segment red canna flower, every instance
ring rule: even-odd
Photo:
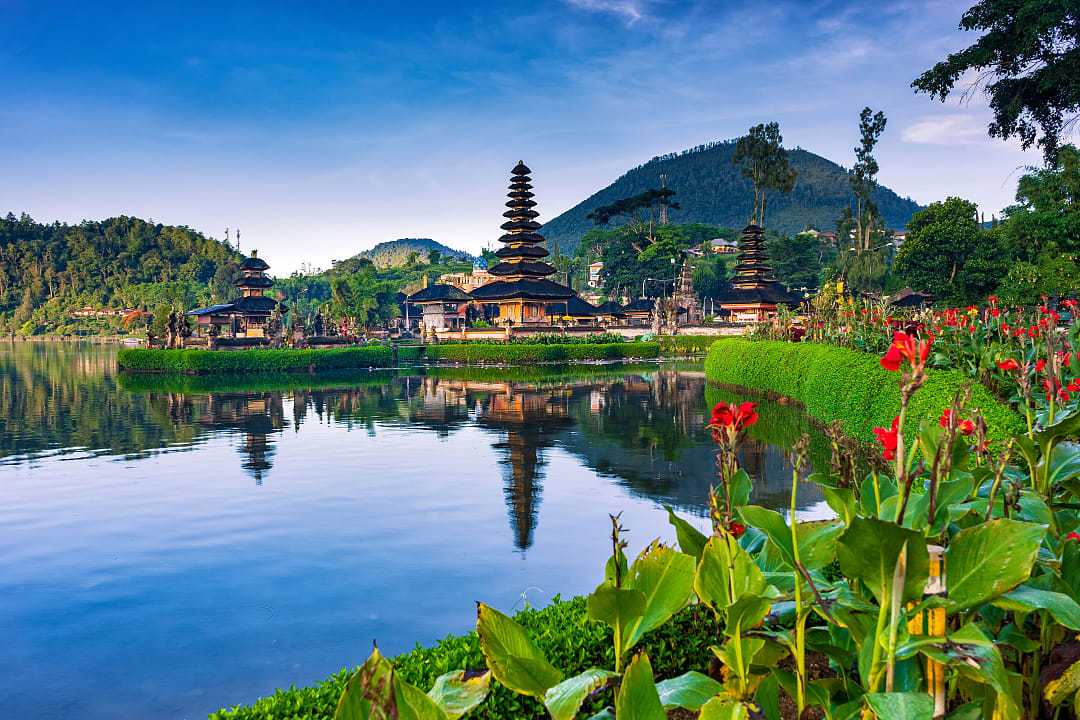
[[[732,428],[737,432],[757,422],[759,417],[755,410],[757,404],[750,402],[745,402],[736,407],[734,404],[730,405],[724,402],[719,402],[714,406],[708,427],[716,429]]]
[[[1046,363],[1046,359],[1038,359],[1035,366],[1036,373],[1041,373],[1045,369]]]
[[[952,414],[952,410],[949,408],[945,408],[939,420],[939,425],[944,428],[948,426],[951,420]]]
[[[1074,531],[1069,533],[1065,537],[1065,541],[1076,541],[1080,542],[1080,533]]]
[[[1005,360],[997,362],[997,367],[1001,370],[1007,372],[1011,372],[1015,371],[1019,368],[1019,364],[1014,358],[1009,358]]]
[[[896,456],[898,439],[899,415],[892,420],[891,428],[887,429],[880,427],[875,427],[873,431],[883,449],[883,458],[886,460],[893,460]]]
[[[898,371],[905,360],[915,369],[921,369],[925,363],[933,340],[932,336],[924,341],[918,341],[915,337],[903,332],[894,333],[893,341],[885,355],[881,358],[880,363],[883,368],[890,371]]]
[[[731,521],[728,526],[728,531],[734,538],[739,538],[746,532],[746,525],[736,521]]]
[[[958,424],[958,429],[961,435],[965,436],[969,436],[973,434],[975,430],[975,425],[973,421],[969,419],[962,419]]]

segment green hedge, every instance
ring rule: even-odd
[[[175,372],[184,373],[265,372],[356,369],[374,367],[391,367],[394,361],[393,352],[388,346],[365,346],[361,347],[318,349],[252,349],[232,351],[193,349],[162,350],[139,348],[125,348],[118,351],[117,363],[122,370],[137,372]]]
[[[429,345],[424,356],[429,361],[472,363],[510,363],[561,362],[581,360],[611,360],[657,358],[661,352],[657,342],[625,342],[604,344],[541,344],[497,343],[483,344],[475,343],[461,344]]]
[[[801,401],[811,415],[825,422],[840,421],[846,433],[861,440],[874,441],[872,430],[875,426],[888,426],[900,407],[898,374],[881,368],[878,356],[853,350],[812,343],[795,343],[779,341],[754,341],[738,338],[723,338],[714,343],[705,363],[707,377],[713,382],[776,393]],[[936,422],[959,388],[970,381],[962,372],[949,370],[930,370],[928,380],[911,400],[907,430],[913,435],[922,419]],[[980,410],[988,426],[990,437],[997,441],[1023,432],[1022,419],[1009,407],[996,400],[985,387],[975,384],[968,406]]]
[[[545,609],[523,611],[516,616],[549,660],[568,677],[592,667],[614,667],[611,632],[605,625],[587,619],[584,597],[564,602],[557,599]],[[682,611],[668,623],[647,635],[642,642],[658,678],[672,677],[692,669],[706,672],[712,656],[708,645],[716,643],[717,628],[708,611],[696,606]],[[250,705],[222,710],[209,716],[211,720],[330,720],[348,673],[343,670],[326,680],[310,687],[281,690]],[[461,636],[450,636],[430,648],[419,647],[393,660],[402,678],[426,691],[440,674],[463,668],[476,669],[485,667],[476,634],[472,632]],[[471,720],[515,720],[549,718],[539,701],[514,694],[494,682],[492,692],[482,705],[467,716]],[[613,701],[608,690],[589,700],[583,710],[585,718]],[[357,654],[367,654],[364,648]]]
[[[684,336],[661,336],[658,340],[661,350],[661,354],[667,356],[674,355],[706,353],[719,338],[715,336],[686,335]]]

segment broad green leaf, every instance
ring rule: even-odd
[[[588,720],[615,720],[613,708],[607,707],[591,716]]]
[[[857,505],[854,492],[848,488],[835,488],[826,486],[822,486],[822,491],[827,504],[837,515],[844,524],[848,525],[857,513]]]
[[[677,541],[682,552],[695,558],[700,558],[702,550],[708,538],[696,528],[686,521],[676,515],[671,507],[664,505],[667,511],[670,524],[675,528]]]
[[[680,708],[688,710],[697,710],[714,696],[718,694],[723,690],[723,686],[718,682],[703,674],[695,671],[690,671],[677,677],[662,681],[656,685],[661,702],[665,709]]]
[[[1080,691],[1080,660],[1065,669],[1061,675],[1045,684],[1043,691],[1044,698],[1053,706],[1059,705]]]
[[[946,554],[946,571],[951,612],[956,612],[987,602],[1017,586],[1029,577],[1041,542],[1046,531],[1045,526],[1005,519],[996,519],[959,531],[953,538]]]
[[[631,632],[631,627],[639,621],[645,609],[646,601],[644,593],[632,588],[618,588],[602,583],[586,600],[587,611],[590,618],[607,624],[615,633],[616,646],[615,650],[618,657],[622,657],[630,647],[628,643]]]
[[[747,594],[758,595],[764,590],[766,582],[761,570],[747,552],[732,539],[725,537],[713,536],[705,545],[694,579],[694,588],[701,601],[717,612],[723,611],[740,597]]]
[[[554,720],[573,720],[587,697],[592,693],[608,685],[618,674],[607,670],[592,668],[576,676],[566,679],[548,690],[543,699],[545,705]]]
[[[960,629],[944,638],[935,638],[936,643],[920,646],[920,652],[944,665],[950,665],[956,668],[960,673],[977,682],[990,685],[999,696],[1008,696],[1012,690],[1002,656],[992,640],[974,623],[969,623]]]
[[[899,553],[907,543],[907,562],[903,598],[909,600],[922,597],[928,573],[928,555],[924,538],[921,533],[898,526],[894,523],[874,518],[857,517],[838,540],[837,555],[842,573],[848,577],[862,580],[882,605],[891,602],[891,589]]]
[[[730,486],[732,507],[737,508],[747,505],[750,500],[753,485],[752,480],[744,468],[740,468],[732,478]]]
[[[748,710],[744,704],[731,698],[715,697],[702,707],[697,720],[747,720],[751,717]]]
[[[1027,585],[1021,585],[1000,597],[993,603],[998,607],[1008,610],[1030,613],[1040,609],[1048,611],[1057,622],[1073,630],[1080,631],[1080,606],[1072,598],[1065,594],[1031,587]]]
[[[386,717],[402,720],[447,720],[447,715],[431,697],[418,688],[398,678],[395,671],[393,681],[395,703],[393,707],[386,707]]]
[[[373,702],[382,706],[393,699],[392,679],[394,666],[375,647],[366,662],[350,676],[339,699],[334,716],[335,720],[369,720]]]
[[[744,595],[727,609],[725,631],[728,636],[733,636],[737,633],[742,633],[754,628],[767,616],[772,603],[767,597]]]
[[[790,529],[783,517],[777,511],[754,505],[738,508],[738,513],[745,523],[764,532],[771,542],[780,552],[782,558],[790,566],[794,566],[793,555],[793,548]]]
[[[434,686],[428,693],[429,697],[441,708],[449,720],[457,720],[481,703],[487,696],[490,689],[491,671],[469,675],[463,669],[442,675],[436,679]]]
[[[629,570],[628,587],[643,594],[645,603],[636,620],[627,625],[628,634],[625,640],[625,649],[629,650],[648,632],[663,624],[674,614],[686,606],[693,592],[695,565],[693,557],[654,542],[635,559]]]
[[[546,691],[562,679],[562,673],[551,665],[528,637],[523,628],[510,618],[482,603],[478,603],[477,631],[482,651],[488,666],[495,678],[506,687],[518,693],[542,699]]]
[[[1071,414],[1064,416],[1058,415],[1055,424],[1034,433],[1036,442],[1042,445],[1048,442],[1055,442],[1064,438],[1080,436],[1080,410],[1074,410]]]
[[[863,696],[867,704],[880,720],[933,720],[934,703],[932,697],[926,693],[869,693]]]
[[[617,585],[616,566],[619,571],[618,576],[624,584],[628,573],[628,564],[626,556],[621,547],[618,551],[617,556],[608,558],[605,564],[605,570],[604,583],[613,587]]]
[[[1049,481],[1052,488],[1062,485],[1080,476],[1080,451],[1065,444],[1059,444],[1052,450],[1049,471]]]
[[[797,529],[799,544],[799,554],[802,565],[809,570],[821,568],[831,563],[835,555],[835,544],[844,527],[842,521],[799,522]],[[740,516],[746,524],[755,527],[765,533],[789,567],[794,567],[794,548],[791,537],[791,529],[779,512],[758,506],[746,506],[738,509]]]
[[[623,679],[616,696],[615,714],[618,720],[666,720],[667,718],[657,691],[650,662],[647,653],[641,652],[633,658],[624,672]]]

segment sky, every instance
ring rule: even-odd
[[[39,221],[99,219],[125,214],[191,227],[216,238],[239,226],[243,251],[257,248],[279,275],[309,264],[320,268],[394,237],[428,237],[474,253],[497,242],[509,171],[520,158],[532,168],[542,223],[656,155],[743,134],[757,122],[779,121],[785,141],[850,167],[858,137],[858,112],[866,105],[885,111],[889,122],[878,148],[881,183],[924,204],[955,194],[973,200],[989,216],[1011,203],[1022,168],[1040,163],[1039,153],[986,136],[989,113],[983,94],[944,103],[914,93],[909,83],[933,63],[976,39],[956,28],[970,0],[834,1],[559,0],[528,2],[183,2],[54,2],[50,0],[0,0],[0,212],[26,212]]]

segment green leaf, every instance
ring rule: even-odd
[[[607,670],[592,668],[576,676],[567,679],[549,689],[544,696],[543,700],[553,720],[573,720],[587,697],[594,692],[608,685],[618,674]]]
[[[1007,698],[1011,692],[1011,687],[1003,659],[995,644],[975,623],[971,622],[945,638],[935,638],[934,644],[920,646],[920,652],[944,665],[951,665],[966,677],[979,683],[990,685],[1000,698]]]
[[[1080,606],[1070,597],[1062,593],[1038,589],[1025,585],[1021,585],[1013,590],[1001,596],[993,604],[1003,609],[1027,613],[1042,609],[1048,611],[1057,622],[1073,630],[1080,631]]]
[[[696,528],[686,521],[676,515],[671,507],[665,505],[668,515],[669,523],[675,528],[677,541],[682,552],[695,558],[700,558],[702,550],[708,538]]]
[[[847,577],[860,579],[865,583],[880,604],[888,604],[891,600],[891,590],[895,568],[901,549],[907,544],[907,567],[904,586],[903,598],[908,601],[922,596],[928,574],[928,556],[924,537],[916,531],[898,526],[894,523],[874,518],[857,517],[838,540],[837,555],[842,573]]]
[[[738,508],[738,514],[745,523],[762,531],[780,552],[781,556],[789,566],[794,566],[793,546],[791,539],[791,531],[783,517],[777,511],[754,505]]]
[[[447,720],[447,716],[436,702],[422,691],[397,677],[395,669],[375,648],[365,663],[348,680],[335,712],[335,720],[372,720],[391,717],[401,720]]]
[[[702,707],[697,720],[747,720],[751,717],[745,705],[739,701],[723,697],[715,697]]]
[[[591,716],[588,720],[615,720],[615,716],[612,708],[609,707],[602,710]]]
[[[1049,442],[1056,442],[1064,438],[1080,436],[1080,410],[1074,410],[1070,415],[1057,415],[1055,424],[1047,427],[1034,433],[1035,440],[1042,446]]]
[[[428,693],[429,697],[441,708],[449,720],[457,720],[481,703],[488,695],[490,688],[491,672],[487,671],[479,674],[469,675],[462,669],[442,675],[436,679],[434,686]]]
[[[819,569],[831,563],[835,556],[835,544],[844,527],[842,521],[804,522],[798,524],[799,552],[802,565],[809,570]],[[762,531],[779,551],[783,559],[790,567],[794,567],[794,548],[792,543],[790,526],[778,512],[758,506],[746,506],[738,509],[738,513],[745,523]]]
[[[647,653],[641,652],[633,658],[626,669],[616,697],[615,714],[618,720],[666,720],[667,716],[662,706],[654,680],[651,666]]]
[[[657,690],[664,709],[681,708],[688,710],[697,710],[714,696],[718,694],[723,690],[723,686],[718,682],[703,674],[695,671],[690,671],[679,676],[657,683]]]
[[[857,513],[857,505],[854,492],[848,488],[836,488],[825,486],[821,486],[822,491],[827,504],[837,515],[844,524],[848,525]]]
[[[869,693],[863,696],[867,704],[880,720],[933,720],[934,702],[930,695],[926,693],[897,693]]]
[[[483,655],[495,679],[514,692],[542,699],[547,690],[558,683],[562,678],[561,672],[551,665],[528,637],[523,628],[510,618],[482,603],[478,603],[477,631]]]
[[[737,633],[741,633],[754,628],[767,616],[772,603],[767,597],[744,595],[727,609],[725,634],[733,636]]]
[[[946,566],[950,611],[957,612],[989,601],[1017,586],[1028,578],[1046,530],[1045,526],[1005,519],[996,519],[959,531],[953,538],[947,551]]]
[[[433,699],[421,690],[397,677],[396,672],[393,677],[394,697],[395,702],[392,708],[386,707],[386,716],[402,720],[447,720],[447,715]],[[382,717],[378,715],[374,717]]]
[[[714,536],[706,543],[698,565],[694,580],[694,589],[702,602],[717,612],[723,611],[740,597],[747,594],[758,595],[765,589],[766,582],[761,570],[745,550],[735,541],[728,537]]]
[[[621,658],[629,648],[630,627],[640,621],[647,601],[643,592],[630,588],[618,588],[602,583],[585,601],[589,618],[605,623],[615,631],[616,655]]]
[[[739,468],[732,478],[730,486],[731,501],[734,508],[738,508],[747,505],[750,500],[753,485],[752,480],[744,468]]]
[[[1048,475],[1051,488],[1058,487],[1080,476],[1080,452],[1063,444],[1059,444],[1052,450]]]
[[[675,613],[685,607],[692,595],[695,571],[695,563],[692,557],[654,542],[638,556],[630,567],[627,587],[642,593],[646,601],[636,620],[627,625],[628,634],[625,640],[625,649],[630,650],[648,632],[663,624]]]

